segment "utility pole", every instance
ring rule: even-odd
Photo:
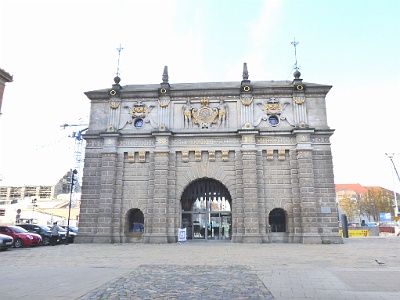
[[[31,199],[32,207],[32,218],[33,220],[34,216],[35,207],[37,207],[37,203],[36,205],[37,199],[36,198],[32,200]]]
[[[396,185],[395,183],[393,171],[395,172],[400,183],[400,177],[393,160],[394,155],[395,155],[394,153],[392,154],[385,153],[386,155],[390,160],[393,167],[392,171],[393,183],[394,184],[393,189],[395,205],[394,210],[395,216],[397,222],[398,212],[398,205],[396,189]]]
[[[69,243],[69,233],[70,229],[69,227],[70,221],[70,217],[72,202],[72,198],[73,190],[76,179],[75,180],[75,175],[78,173],[76,169],[72,170],[71,169],[71,173],[70,190],[69,208],[69,209],[67,225],[67,232],[66,236],[65,245],[68,245]]]

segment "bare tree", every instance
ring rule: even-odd
[[[379,221],[379,217],[381,212],[393,212],[394,197],[391,191],[378,187],[368,187],[366,193],[364,193],[360,200],[360,208],[361,212],[369,217],[372,216],[375,221]]]
[[[360,209],[357,200],[349,195],[343,195],[343,197],[338,201],[341,209],[343,213],[347,215],[348,220],[352,220],[354,221],[360,214]]]

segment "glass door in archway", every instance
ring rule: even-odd
[[[210,231],[207,237],[207,239],[212,240],[226,240],[231,238],[231,220],[232,218],[230,213],[211,213],[210,216],[210,221],[209,223]]]
[[[207,233],[207,219],[206,214],[195,213],[194,212],[192,216],[193,220],[193,239],[206,239]]]
[[[182,219],[181,228],[187,228],[187,238],[195,240],[227,240],[231,239],[231,224],[232,217],[231,213],[232,201],[229,193],[225,186],[219,182],[215,180],[207,178],[202,178],[191,183],[184,192],[181,199]]]

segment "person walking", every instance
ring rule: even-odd
[[[58,227],[57,222],[54,222],[52,227],[51,230],[51,244],[52,246],[56,245],[59,238],[59,225]]]

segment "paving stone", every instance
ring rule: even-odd
[[[255,273],[251,268],[243,266],[220,266],[218,267],[201,265],[188,267],[176,265],[142,265],[127,275],[116,279],[99,288],[92,291],[80,298],[81,300],[98,299],[124,299],[123,296],[127,296],[131,299],[137,297],[141,299],[233,299],[275,299]],[[123,294],[115,295],[116,290],[125,292]]]
[[[293,244],[244,244],[222,243],[153,244],[72,244],[65,246],[12,249],[0,252],[0,276],[2,280],[0,287],[0,298],[8,300],[65,300],[88,299],[136,300],[223,299],[270,299],[283,300],[314,299],[336,299],[389,300],[400,299],[400,286],[397,281],[400,276],[400,237],[347,239],[345,244],[315,245]],[[374,259],[385,262],[385,265],[378,265]]]

